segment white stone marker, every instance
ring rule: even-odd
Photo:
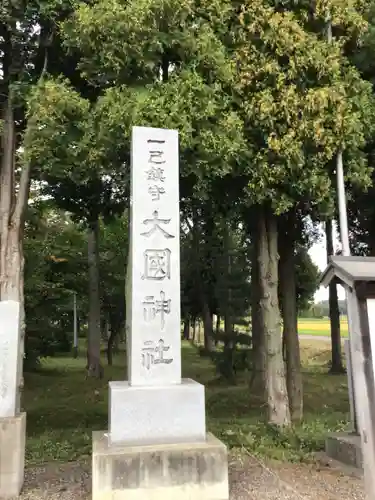
[[[177,131],[153,128],[133,127],[132,142],[130,233],[129,257],[127,269],[127,289],[126,298],[128,381],[109,382],[109,438],[112,443],[143,444],[190,442],[204,442],[206,438],[204,386],[189,379],[181,381],[180,267],[180,243],[178,135]]]
[[[178,131],[139,127],[134,127],[132,141],[131,206],[131,226],[130,230],[131,264],[127,278],[127,282],[131,289],[127,295],[127,322],[128,340],[131,347],[128,351],[128,381],[133,386],[181,383],[180,282],[180,225],[179,202],[178,141]]]
[[[19,362],[18,358],[19,354],[20,336],[20,312],[19,303],[15,301],[0,301],[0,417],[14,417],[17,412],[19,369]]]

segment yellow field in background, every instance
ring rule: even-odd
[[[298,329],[300,334],[315,335],[330,335],[330,325],[329,318],[316,319],[308,318],[299,318],[298,323]],[[347,317],[341,317],[341,334],[348,334],[348,328]]]
[[[330,323],[328,319],[326,321],[325,319],[318,321],[312,321],[308,319],[299,319],[298,324],[301,327],[307,329],[322,330],[326,330],[330,328]],[[348,328],[348,324],[346,319],[340,322],[341,327],[346,329]]]

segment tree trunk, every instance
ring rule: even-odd
[[[218,315],[217,313],[214,319],[215,319],[215,339],[214,343],[215,345],[215,349],[217,349],[219,342],[218,336],[220,333],[220,325],[221,321],[219,313]]]
[[[189,340],[190,336],[190,319],[187,317],[185,317],[184,322],[183,332],[183,336],[184,340]]]
[[[30,164],[23,165],[17,196],[15,192],[15,165],[16,143],[14,114],[12,97],[9,91],[3,110],[3,123],[0,174],[0,301],[11,300],[19,302],[20,312],[20,342],[18,356],[18,378],[17,411],[20,411],[21,392],[23,385],[23,367],[25,326],[24,297],[24,266],[23,237],[24,221],[28,198],[30,182]]]
[[[195,285],[197,296],[199,300],[202,315],[204,331],[204,350],[209,353],[215,350],[215,344],[213,336],[213,316],[210,309],[210,304],[208,299],[210,291],[206,289],[206,284],[203,279],[202,276],[204,270],[202,266],[202,256],[200,235],[205,234],[211,236],[214,225],[214,219],[211,206],[207,202],[205,209],[207,213],[203,213],[205,225],[204,227],[199,223],[200,219],[198,213],[197,207],[193,205],[192,216],[193,225],[192,244],[196,258],[195,275]],[[209,262],[210,251],[203,257]],[[206,242],[204,242],[202,247],[206,248]],[[199,338],[200,336],[200,322],[199,324]]]
[[[118,310],[110,307],[108,313],[106,322],[107,324],[107,363],[110,367],[113,363],[113,354],[119,352],[119,342],[122,323],[122,320],[119,316]]]
[[[204,346],[206,353],[210,353],[215,351],[215,345],[213,337],[213,318],[208,305],[206,301],[204,301],[203,306],[203,312],[202,310],[203,316],[204,338]]]
[[[112,366],[113,362],[113,350],[115,342],[116,336],[117,338],[117,333],[116,331],[111,329],[108,339],[107,344],[107,362],[109,366]]]
[[[291,214],[286,221],[287,225],[279,235],[280,261],[279,272],[280,270],[280,285],[279,290],[282,307],[283,327],[283,340],[285,344],[286,374],[287,389],[288,393],[290,411],[292,420],[297,422],[301,420],[303,415],[303,386],[300,357],[300,347],[299,343],[296,292],[295,258],[294,223],[294,218]]]
[[[110,334],[110,327],[108,318],[107,318],[106,315],[102,316],[100,320],[101,328],[101,336],[103,341],[108,341]]]
[[[87,368],[89,376],[100,378],[103,374],[103,369],[100,362],[101,333],[99,275],[98,229],[98,220],[90,224],[88,232],[88,265],[89,287],[89,312],[88,333]]]
[[[15,145],[15,127],[13,109],[10,96],[5,106],[3,117],[4,122],[2,136],[2,160],[0,170],[0,299],[19,301],[21,293],[21,277],[23,269],[23,258],[20,240],[22,235],[21,230],[21,221],[16,219],[15,206],[15,181],[14,177]],[[23,202],[27,203],[27,199]]]
[[[253,228],[252,233],[252,254],[251,277],[251,329],[252,343],[253,365],[253,370],[250,385],[255,391],[264,390],[264,386],[263,382],[264,378],[266,358],[265,351],[265,347],[260,308],[260,299],[259,268],[258,256],[259,252],[259,238],[257,228]],[[266,399],[265,394],[263,394],[264,398]]]
[[[115,337],[113,347],[115,351],[116,352],[118,353],[120,349],[120,344],[123,340],[123,335],[121,330]]]
[[[193,326],[192,341],[193,345],[196,341],[196,318],[193,318]]]
[[[345,373],[345,370],[342,361],[341,343],[340,320],[339,302],[338,301],[337,286],[335,282],[331,282],[329,286],[329,311],[330,319],[331,341],[331,364],[330,373],[335,374]],[[328,261],[330,256],[334,255],[333,242],[333,229],[332,220],[328,219],[326,222],[326,235],[327,259]]]
[[[215,325],[216,334],[219,334],[220,332],[221,319],[220,314],[217,314],[216,317],[216,327]]]
[[[264,336],[266,358],[264,383],[265,391],[267,398],[268,422],[278,426],[290,426],[290,415],[284,365],[282,354],[281,322],[278,299],[278,235],[276,219],[268,207],[260,207],[258,222],[259,241],[258,252],[260,299],[260,312],[262,329]]]
[[[224,304],[224,332],[227,337],[231,336],[233,332],[232,303],[231,276],[231,266],[230,243],[230,231],[228,221],[224,219],[223,230],[223,244],[224,248],[225,268],[225,291],[224,295],[225,299]]]

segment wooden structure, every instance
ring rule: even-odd
[[[375,257],[331,256],[327,267],[320,280],[321,284],[326,287],[334,280],[345,288],[347,300],[348,320],[354,392],[358,429],[361,439],[366,496],[367,500],[375,500],[375,376]]]

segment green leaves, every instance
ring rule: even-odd
[[[83,170],[77,168],[86,157],[87,153],[84,147],[90,113],[90,104],[68,86],[68,82],[61,79],[44,81],[34,88],[29,100],[27,113],[28,125],[24,138],[25,156],[26,161],[30,161],[32,165],[45,173],[53,173],[61,177],[69,173],[73,178],[79,176],[82,180]]]
[[[201,179],[207,176],[224,175],[232,170],[234,160],[240,158],[245,144],[242,137],[242,123],[238,116],[231,108],[229,99],[224,95],[220,85],[207,85],[199,74],[193,71],[184,71],[177,75],[173,75],[167,83],[156,83],[153,87],[149,87],[147,94],[139,100],[138,123],[151,126],[159,126],[178,129],[180,135],[181,165],[182,175],[194,174]]]
[[[367,23],[365,17],[368,11],[372,0],[318,0],[315,3],[315,10],[314,14],[316,18],[326,22],[328,15],[331,20],[333,26],[344,28],[349,36],[361,34],[367,30]]]
[[[63,80],[50,81],[37,89],[31,98],[29,110],[30,124],[25,139],[26,155],[42,169],[62,181],[64,177],[81,185],[107,176],[113,188],[119,185],[121,193],[127,192],[129,172],[129,153],[131,126],[135,124],[178,129],[180,134],[181,170],[183,178],[189,178],[189,193],[199,196],[214,192],[217,180],[225,177],[245,179],[247,202],[256,204],[271,199],[276,211],[281,212],[301,200],[314,205],[327,204],[331,195],[331,162],[340,146],[345,148],[347,158],[361,157],[360,149],[374,128],[374,102],[371,88],[343,56],[341,38],[328,45],[318,26],[325,23],[328,9],[337,32],[356,37],[363,33],[366,23],[363,16],[367,8],[366,0],[354,0],[348,5],[338,1],[318,1],[313,20],[308,3],[277,3],[265,0],[247,0],[236,6],[226,0],[209,1],[178,0],[97,0],[92,2],[76,2],[74,14],[61,25],[61,33],[67,50],[79,55],[81,74],[98,88],[97,99],[89,102],[73,91],[69,83]],[[350,161],[346,170],[347,178],[364,184],[368,179],[368,171],[362,160],[357,162]],[[231,195],[238,196],[240,188]]]
[[[129,83],[140,79],[149,83],[158,78],[164,61],[173,66],[173,72],[188,64],[199,68],[207,74],[211,72],[224,79],[230,78],[231,68],[225,54],[225,49],[220,42],[210,21],[222,19],[229,8],[216,11],[212,4],[208,12],[201,8],[195,11],[195,2],[190,0],[134,0],[127,2],[120,0],[101,0],[88,5],[83,2],[79,3],[74,15],[62,27],[66,47],[74,50],[78,48],[82,53],[81,66],[83,74],[93,82],[100,85],[111,83]],[[226,2],[216,2],[216,8],[220,9],[220,4],[230,4]]]
[[[109,125],[113,119],[113,113],[105,113],[101,101],[93,105],[70,87],[67,81],[60,80],[46,80],[36,88],[29,102],[28,117],[28,127],[24,138],[25,158],[34,168],[38,169],[41,180],[45,181],[45,193],[53,196],[59,207],[73,213],[78,220],[94,220],[101,215],[109,218],[112,214],[123,210],[126,198],[124,194],[126,187],[124,180],[128,170],[128,161],[129,144],[122,137],[118,144],[110,140],[106,131],[113,129]],[[108,116],[109,124],[105,121]]]
[[[318,204],[330,196],[330,169],[325,168],[340,147],[359,149],[364,146],[367,132],[373,125],[374,101],[370,87],[342,55],[340,42],[328,44],[320,35],[308,30],[293,12],[275,10],[265,0],[244,2],[236,35],[238,43],[236,53],[238,72],[236,90],[242,98],[242,112],[249,140],[256,141],[255,163],[259,166],[250,172],[249,196],[258,203],[265,199],[271,199],[277,211],[283,211],[299,199],[309,199]]]

